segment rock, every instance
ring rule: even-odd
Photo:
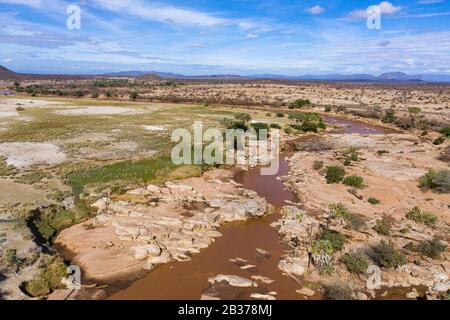
[[[214,208],[219,208],[225,206],[226,202],[220,199],[213,199],[209,201],[209,205]]]
[[[127,194],[134,195],[148,195],[149,193],[149,191],[147,189],[143,188],[136,188],[138,189],[134,189],[127,192]]]
[[[314,290],[310,289],[310,288],[305,287],[299,290],[296,290],[296,292],[300,294],[305,296],[310,297],[314,296],[315,293]]]
[[[200,300],[222,300],[218,297],[211,296],[204,294],[202,294]]]
[[[251,265],[250,264],[242,266],[241,265],[240,269],[245,270],[256,270],[256,266],[255,265]]]
[[[91,207],[97,208],[99,212],[102,212],[106,210],[110,202],[110,199],[104,197],[94,202],[96,203],[91,204]]]
[[[164,251],[158,256],[149,257],[147,261],[152,264],[164,264],[169,262],[172,261],[172,257],[170,253],[168,251]]]
[[[139,260],[143,260],[147,258],[149,256],[154,256],[152,257],[159,256],[161,253],[161,249],[158,245],[151,245],[135,246],[130,248],[133,254],[134,259]]]
[[[368,300],[368,296],[365,293],[361,292],[356,292],[356,299],[359,300]]]
[[[274,296],[267,294],[252,293],[250,296],[251,298],[263,300],[276,300],[276,298]]]
[[[159,193],[160,190],[158,186],[150,184],[150,186],[149,184],[146,188],[148,192],[149,191],[151,193]]]
[[[230,285],[236,287],[248,287],[257,286],[254,282],[249,279],[242,277],[234,275],[224,275],[220,274],[215,277],[211,278],[208,279],[209,282],[213,284],[217,282],[221,282],[224,281],[228,283]]]
[[[297,257],[287,257],[279,262],[278,267],[280,270],[286,273],[293,275],[301,276],[305,273],[305,269],[302,265],[302,259]]]
[[[252,275],[251,278],[252,279],[256,281],[258,281],[266,284],[270,284],[274,282],[275,281],[267,277],[260,275]]]
[[[405,294],[406,298],[411,299],[417,299],[419,296],[418,292],[414,289],[414,290],[408,293]]]
[[[450,290],[450,282],[446,282],[448,283],[435,283],[432,288],[432,290],[441,293],[445,293]]]
[[[154,269],[154,266],[148,259],[144,264],[142,268],[147,271],[150,271]]]

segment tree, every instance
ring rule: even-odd
[[[323,120],[319,114],[315,113],[292,112],[289,115],[289,119],[294,120],[295,124],[290,125],[295,129],[300,130],[306,132],[316,132],[320,129],[326,129],[326,126]]]
[[[414,127],[415,127],[416,120],[416,116],[422,111],[422,109],[418,107],[408,107],[408,112],[410,113],[411,121],[411,126]]]
[[[138,97],[139,96],[137,92],[132,92],[130,95],[130,100],[131,98],[134,102]]]

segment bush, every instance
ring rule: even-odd
[[[434,170],[429,170],[426,174],[419,179],[419,187],[425,190],[431,189],[436,192],[443,193],[450,193],[450,170],[445,169],[436,171]]]
[[[438,259],[441,255],[447,248],[447,246],[440,241],[437,237],[435,237],[431,240],[427,241],[421,241],[416,248],[418,252],[433,259]]]
[[[316,170],[321,170],[323,168],[324,164],[324,162],[322,161],[314,161],[313,165],[313,169]]]
[[[401,253],[394,248],[392,244],[382,240],[378,245],[372,248],[371,257],[378,266],[387,268],[391,268],[396,267],[402,265],[406,263],[406,257]]]
[[[362,177],[355,175],[344,177],[343,184],[359,189],[363,188],[363,185],[364,181]]]
[[[289,108],[290,109],[296,109],[305,107],[310,105],[311,104],[310,100],[306,99],[298,99],[290,103]]]
[[[284,113],[280,112],[277,112],[276,115],[277,117],[282,118],[285,116]]]
[[[418,207],[413,208],[407,212],[406,217],[408,219],[414,221],[418,223],[424,224],[430,227],[434,228],[436,225],[438,221],[438,217],[435,215],[431,213],[426,212],[422,210]]]
[[[370,197],[369,199],[368,197],[368,202],[373,205],[377,205],[381,203],[381,201],[376,198]]]
[[[326,228],[319,234],[318,239],[321,240],[329,241],[330,242],[334,252],[342,250],[343,246],[346,241],[346,237],[342,234],[337,231],[331,230]]]
[[[360,253],[355,253],[349,252],[351,253],[347,253],[340,258],[340,260],[346,267],[349,272],[354,273],[361,274],[365,274],[367,270],[368,266],[368,262],[364,254]]]
[[[318,132],[319,129],[326,129],[326,125],[320,115],[316,113],[291,112],[289,115],[289,119],[294,120],[295,124],[290,125],[295,129],[300,130],[304,132]]]
[[[446,127],[442,129],[439,132],[444,136],[448,138],[449,136],[450,138],[450,127]]]
[[[250,115],[250,114],[242,112],[238,112],[240,113],[236,113],[235,112],[234,117],[236,120],[240,120],[246,122],[250,122],[252,119]]]
[[[275,123],[271,123],[270,126],[270,128],[277,129],[281,129],[281,126],[279,124]]]
[[[30,295],[34,297],[41,297],[50,294],[54,290],[62,287],[61,281],[64,276],[65,278],[67,268],[62,258],[55,256],[50,257],[46,257],[43,262],[40,268],[40,272],[38,276],[34,279],[30,281],[25,283],[24,288],[26,292]]]
[[[272,113],[268,112],[266,114],[267,117],[272,117]]]
[[[349,221],[351,220],[351,215],[349,211],[343,204],[339,203],[338,204],[334,204],[330,205],[330,209],[332,212],[332,217],[338,219],[342,219],[348,222]]]
[[[444,136],[443,136],[436,138],[433,142],[434,145],[440,145],[444,143],[446,139]]]
[[[324,110],[326,112],[331,112],[332,109],[331,106],[326,106]]]
[[[325,295],[327,299],[334,300],[352,300],[352,291],[348,285],[343,283],[336,283],[328,285],[324,288]]]
[[[139,96],[137,92],[132,92],[130,95],[130,100],[131,98],[134,102]]]
[[[348,166],[349,164],[350,166],[351,162],[355,162],[359,161],[359,154],[358,149],[354,147],[350,147],[350,148],[342,152],[342,154],[344,158],[344,165]]]
[[[389,236],[391,232],[391,226],[390,222],[386,219],[384,218],[376,221],[376,224],[374,228],[373,228],[378,234],[386,236]]]
[[[20,106],[16,108],[16,111],[21,112],[21,111],[25,111],[26,109],[24,107]]]
[[[390,109],[386,111],[384,116],[382,120],[383,122],[388,123],[392,123],[396,120],[395,111],[396,110]]]
[[[339,183],[344,179],[346,173],[344,168],[337,166],[328,166],[326,169],[326,175],[325,177],[328,184]]]

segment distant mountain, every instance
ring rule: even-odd
[[[0,65],[0,79],[8,79],[13,78],[17,76],[17,73],[14,72]]]
[[[428,82],[437,83],[450,83],[450,75],[440,74],[410,75],[402,72],[389,72],[376,76],[368,74],[352,74],[346,75],[342,74],[308,75],[300,75],[296,76],[273,74],[258,74],[246,76],[231,74],[192,75],[186,75],[174,73],[154,71],[127,71],[108,73],[100,75],[67,75],[45,74],[26,74],[14,72],[4,67],[0,66],[0,80],[12,80],[41,79],[60,80],[83,79],[97,77],[131,77],[140,78],[144,80],[171,79],[180,79],[193,80],[197,79],[210,80],[260,80],[264,79],[271,80],[302,81],[340,81],[363,82],[386,83],[424,83]]]

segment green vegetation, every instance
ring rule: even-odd
[[[436,138],[433,142],[434,145],[440,145],[444,143],[446,139],[444,136],[443,136]]]
[[[348,285],[344,283],[334,283],[324,287],[324,292],[327,299],[332,300],[351,300],[353,299],[352,295],[352,291]]]
[[[332,110],[331,106],[326,106],[324,109],[325,113],[326,111],[327,113],[332,111]]]
[[[450,127],[446,127],[442,129],[439,132],[444,136],[448,138],[450,138]]]
[[[45,296],[49,294],[56,289],[60,288],[63,286],[61,283],[62,278],[66,276],[67,268],[62,258],[57,256],[46,256],[41,263],[39,275],[34,279],[30,281],[25,283],[23,287],[26,292],[33,297],[41,297]]]
[[[313,165],[313,169],[317,171],[322,169],[324,166],[324,161],[314,161]]]
[[[384,218],[376,221],[376,224],[374,228],[373,228],[377,233],[381,235],[388,236],[391,234],[391,223],[385,218]]]
[[[14,272],[16,272],[25,264],[26,260],[27,259],[22,258],[17,255],[17,250],[15,249],[7,249],[5,252],[3,259],[8,267],[12,268]]]
[[[362,189],[364,186],[364,182],[363,178],[357,175],[350,175],[352,176],[348,176],[343,179],[343,184],[357,189]]]
[[[282,128],[281,125],[280,125],[277,123],[271,123],[270,126],[270,128],[277,129],[281,129]]]
[[[387,109],[382,119],[383,122],[388,123],[392,123],[396,120],[395,111],[396,110],[391,109]]]
[[[132,92],[130,95],[130,99],[132,99],[134,101],[138,99],[139,98],[139,94],[136,92]]]
[[[341,153],[344,159],[343,162],[345,166],[347,166],[351,165],[352,162],[356,162],[359,161],[359,153],[358,148],[352,147],[351,147]]]
[[[403,254],[398,251],[393,247],[392,243],[382,240],[379,244],[372,248],[372,252],[370,253],[371,257],[378,266],[388,268],[392,268],[397,267],[406,263],[406,258]]]
[[[6,158],[0,155],[0,177],[8,177],[16,175],[18,173],[18,169],[14,166],[12,165],[8,165],[6,162]]]
[[[281,112],[277,112],[276,115],[277,117],[281,118],[285,117],[285,114]]]
[[[423,211],[423,210],[416,206],[410,210],[406,213],[406,218],[413,221],[426,225],[433,228],[435,227],[438,221],[438,217],[434,214]]]
[[[306,107],[311,105],[311,104],[310,100],[306,99],[297,99],[289,104],[289,109],[297,109]]]
[[[236,120],[240,120],[246,122],[250,122],[252,119],[250,115],[250,114],[242,112],[238,112],[240,113],[236,113],[235,112],[234,117]]]
[[[322,118],[319,114],[315,113],[293,112],[289,112],[289,119],[294,120],[295,123],[290,125],[293,128],[305,132],[318,132],[319,129],[326,129],[326,125]]]
[[[329,241],[330,242],[334,252],[342,250],[343,246],[346,241],[346,237],[344,235],[337,231],[328,229],[329,228],[324,228],[318,236],[318,239],[321,240]]]
[[[440,241],[437,237],[433,237],[433,239],[432,240],[428,240],[420,241],[418,245],[414,245],[414,243],[410,242],[406,245],[405,244],[405,249],[412,251],[418,252],[423,255],[424,255],[433,259],[438,259],[440,258],[442,253],[446,251],[447,247],[445,244]]]
[[[326,175],[325,177],[328,184],[331,184],[338,183],[342,182],[345,176],[345,172],[346,173],[344,168],[337,166],[329,166],[327,167],[326,168]]]
[[[373,205],[377,205],[381,203],[381,201],[380,200],[376,198],[370,197],[369,199],[368,197],[368,202]]]
[[[439,193],[450,193],[450,170],[444,169],[436,171],[434,170],[429,170],[426,174],[419,179],[419,187],[425,190],[431,189],[432,190]]]
[[[338,204],[334,204],[330,205],[330,209],[332,214],[332,218],[339,219],[343,219],[343,220],[348,222],[351,218],[351,214],[348,209],[343,204],[339,203]]]
[[[340,259],[340,260],[346,267],[349,272],[359,274],[365,274],[367,270],[369,264],[365,255],[361,253],[351,252],[344,254]]]

